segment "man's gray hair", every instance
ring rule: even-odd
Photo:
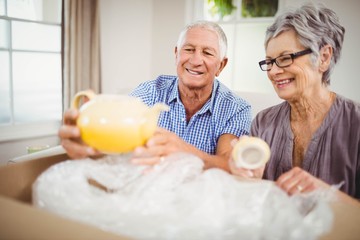
[[[333,56],[328,70],[323,75],[322,82],[328,86],[330,83],[330,75],[335,65],[340,58],[343,41],[344,40],[345,28],[340,23],[338,17],[335,12],[321,4],[308,3],[297,9],[291,9],[282,13],[282,14],[278,16],[273,24],[267,28],[265,40],[265,47],[266,49],[270,40],[276,37],[284,31],[293,30],[297,33],[298,38],[301,44],[306,48],[310,48],[313,52],[312,60],[314,64],[319,55],[319,50],[328,43],[333,49]]]
[[[188,24],[181,32],[178,39],[177,44],[177,48],[179,49],[183,46],[187,32],[191,29],[196,28],[202,28],[207,29],[213,31],[217,34],[219,43],[220,54],[220,58],[221,60],[225,58],[227,54],[227,38],[223,30],[218,24],[214,22],[201,20],[202,21],[197,21],[193,23]]]

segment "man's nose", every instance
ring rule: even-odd
[[[203,57],[201,51],[195,51],[192,55],[190,59],[190,63],[195,64],[193,65],[198,65],[202,63],[203,61]]]

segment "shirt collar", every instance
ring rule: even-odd
[[[218,90],[219,86],[219,83],[217,79],[214,79],[213,87],[211,96],[209,104],[210,104],[209,109],[211,113],[213,112],[213,108],[215,104],[215,99],[217,94],[216,94]]]
[[[213,88],[210,99],[206,102],[204,106],[202,107],[198,113],[204,113],[207,111],[213,112],[213,107],[215,102],[216,92],[219,86],[219,83],[217,79],[214,79]],[[172,87],[169,98],[169,103],[170,103],[174,101],[181,102],[180,99],[178,87],[178,82],[179,80],[177,76],[173,89]]]
[[[181,102],[180,100],[178,86],[178,80],[179,82],[178,76],[175,81],[175,84],[173,86],[169,96],[169,103],[173,102],[174,101]]]

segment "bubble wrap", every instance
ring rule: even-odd
[[[331,228],[333,216],[324,193],[316,192],[306,195],[289,196],[270,181],[240,181],[233,176],[219,169],[203,170],[203,161],[196,157],[186,154],[175,154],[165,158],[163,162],[153,167],[148,167],[130,164],[127,156],[108,156],[98,160],[85,159],[81,160],[70,160],[54,165],[40,175],[33,185],[33,203],[36,207],[47,210],[65,217],[87,223],[111,232],[137,239],[205,240],[220,239],[218,240],[235,239],[259,240],[269,239],[283,240],[302,239],[316,239]],[[89,184],[89,178],[106,187],[105,190],[96,186]]]

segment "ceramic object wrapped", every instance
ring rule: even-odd
[[[267,143],[261,139],[256,137],[252,137],[244,136],[238,141],[234,147],[232,152],[232,156],[234,160],[236,166],[248,169],[256,169],[261,167],[266,164],[270,157],[270,149]]]
[[[77,125],[80,130],[82,140],[87,144],[102,152],[110,154],[114,154],[131,152],[135,147],[143,145],[154,133],[156,129],[159,116],[161,112],[168,110],[168,106],[162,103],[158,103],[151,107],[144,104],[140,99],[125,95],[119,95],[103,94],[97,95],[90,91],[81,91],[75,95],[72,101],[72,108],[79,109],[80,114],[77,120]],[[89,100],[81,105],[80,103],[84,96]]]

